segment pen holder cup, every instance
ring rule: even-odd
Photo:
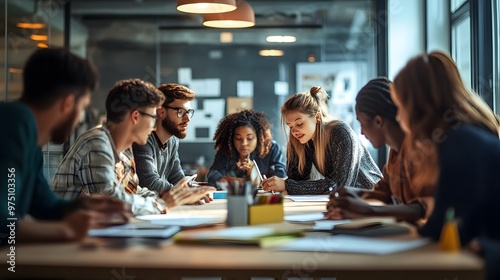
[[[227,198],[227,221],[226,221],[229,226],[242,226],[248,224],[248,210],[249,210],[247,197],[243,196],[236,196],[228,195]]]
[[[251,225],[270,223],[276,223],[283,222],[284,218],[284,212],[283,203],[277,203],[275,204],[255,205],[249,206],[248,220],[248,224]]]

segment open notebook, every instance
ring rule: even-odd
[[[150,238],[157,238],[168,239],[181,230],[180,226],[171,226],[148,224],[142,223],[140,224],[129,224],[117,226],[113,226],[101,229],[93,229],[89,231],[89,236],[94,237],[116,237],[125,238],[129,237]]]

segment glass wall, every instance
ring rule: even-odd
[[[63,38],[63,7],[58,1],[43,1],[25,0],[21,1],[7,0],[0,0],[0,5],[5,12],[1,14],[1,21],[0,25],[4,27],[1,39],[2,60],[0,62],[2,66],[2,72],[0,80],[0,89],[2,100],[9,101],[18,99],[21,95],[22,91],[22,70],[27,59],[32,52],[39,48],[45,48],[49,46],[62,46],[64,41]],[[63,146],[50,144],[42,148],[44,152],[45,175],[50,179],[62,158],[63,154]]]
[[[500,44],[498,40],[493,40],[493,80],[494,106],[494,110],[496,114],[500,114],[500,53]],[[500,4],[497,0],[492,0],[492,18],[493,23],[492,34],[493,38],[497,38],[500,31]]]
[[[453,24],[452,25],[452,55],[456,62],[457,66],[459,69],[463,80],[466,85],[470,88],[472,87],[471,60],[471,27],[470,16],[467,14],[463,19]]]
[[[284,146],[287,139],[280,123],[280,107],[288,97],[316,85],[324,87],[330,95],[329,107],[334,116],[345,121],[359,133],[360,129],[354,111],[354,99],[359,89],[370,79],[377,76],[376,35],[375,26],[386,26],[375,13],[374,1],[368,0],[352,1],[309,1],[289,3],[285,1],[256,1],[249,1],[256,15],[256,27],[247,29],[218,29],[202,27],[202,15],[185,14],[175,10],[175,1],[147,1],[136,3],[121,1],[105,9],[96,1],[74,1],[71,12],[89,29],[87,56],[96,63],[100,74],[100,87],[93,96],[92,106],[102,114],[107,91],[120,79],[136,77],[158,84],[163,83],[178,83],[187,85],[198,94],[193,105],[197,111],[188,128],[188,136],[181,142],[179,154],[184,165],[203,161],[210,165],[215,154],[212,139],[219,120],[227,114],[244,108],[262,111],[269,115],[273,123],[273,137]],[[294,36],[294,42],[268,42],[268,36]],[[270,49],[282,51],[282,56],[264,56],[258,53]],[[377,157],[373,148],[372,154]]]
[[[450,6],[452,14],[451,27],[451,44],[452,56],[456,63],[465,84],[470,88],[472,88],[472,65],[471,56],[472,52],[471,47],[471,27],[470,6],[467,1],[455,1],[451,1],[451,6]]]

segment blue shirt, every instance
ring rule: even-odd
[[[282,178],[286,178],[286,161],[277,142],[273,140],[269,153],[263,158],[259,157],[256,151],[252,152],[250,156],[251,159],[256,161],[259,168],[260,172],[268,177],[275,176]],[[232,170],[237,177],[244,177],[245,175],[243,171],[238,168],[236,164],[238,160],[237,158],[228,159],[223,153],[217,152],[213,163],[207,176],[209,185],[215,186],[215,183],[225,176]]]
[[[43,172],[43,155],[38,143],[38,134],[34,116],[30,109],[20,102],[0,103],[0,129],[4,134],[0,139],[0,211],[2,224],[12,221],[7,219],[15,218],[19,220],[28,214],[38,219],[49,220],[57,220],[63,217],[63,208],[69,203],[60,199],[52,192]],[[3,225],[0,229],[0,246],[4,245],[10,230]]]

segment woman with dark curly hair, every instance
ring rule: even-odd
[[[208,175],[208,181],[209,185],[214,185],[225,176],[229,175],[237,177],[244,177],[249,176],[253,165],[253,159],[256,162],[260,172],[268,177],[275,176],[282,178],[286,178],[285,165],[285,159],[277,142],[272,139],[268,117],[265,113],[251,110],[246,110],[231,114],[222,119],[219,124],[214,136],[216,153],[214,162],[210,168]]]

